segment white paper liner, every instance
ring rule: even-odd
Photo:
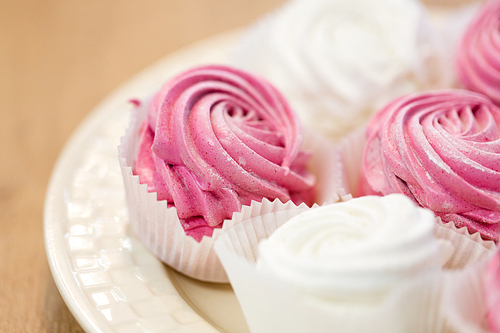
[[[162,261],[181,273],[196,279],[212,282],[228,282],[227,277],[212,247],[215,239],[226,229],[244,219],[272,212],[302,210],[308,207],[304,205],[298,207],[291,202],[283,203],[278,200],[271,202],[266,199],[260,203],[254,202],[249,206],[244,206],[241,212],[234,214],[232,220],[225,220],[222,229],[215,229],[212,237],[205,237],[199,242],[190,236],[186,236],[178,218],[176,208],[167,208],[166,201],[157,201],[156,193],[148,193],[146,184],[140,184],[138,176],[133,175],[132,168],[138,145],[139,130],[143,121],[147,115],[147,102],[140,105],[134,112],[131,123],[126,134],[122,139],[119,149],[119,160],[124,181],[127,202],[131,227],[143,244]],[[313,173],[317,176],[317,190],[316,199],[317,203],[331,202],[339,197],[339,175],[340,164],[334,151],[333,145],[321,137],[314,135],[308,135],[305,139],[304,148],[312,151],[313,155],[308,165]],[[248,230],[249,234],[253,234],[255,230]]]
[[[441,314],[442,272],[424,275],[397,286],[385,300],[375,306],[347,306],[343,304],[328,304],[301,294],[275,277],[256,269],[255,263],[258,255],[258,241],[246,239],[246,229],[258,230],[263,223],[262,219],[276,219],[276,225],[280,226],[298,212],[299,210],[281,215],[273,214],[251,218],[227,230],[215,243],[215,249],[229,277],[232,286],[239,301],[251,332],[332,332],[333,327],[335,332],[443,332],[444,323]],[[266,239],[271,233],[267,230],[259,235]]]
[[[494,241],[487,241],[482,239],[479,233],[471,234],[466,227],[458,228],[452,223],[444,223],[438,218],[436,219],[437,225],[435,232],[437,238],[448,240],[454,246],[454,251],[452,255],[445,265],[445,268],[450,270],[464,268],[475,264],[489,257],[496,250],[497,246]]]
[[[435,231],[437,238],[444,239],[450,241],[454,247],[454,251],[452,255],[445,265],[446,269],[459,269],[473,264],[485,258],[492,253],[496,249],[497,245],[492,241],[483,240],[479,233],[471,234],[466,227],[458,228],[452,223],[444,223],[438,218],[436,218],[437,225]],[[366,140],[365,137],[365,128],[363,127],[355,131],[345,138],[338,144],[336,153],[339,155],[338,160],[340,161],[342,174],[340,177],[338,187],[342,188],[343,192],[352,194],[353,198],[357,196],[357,190],[361,169],[362,156]]]
[[[484,333],[488,332],[486,317],[487,310],[484,295],[484,280],[487,266],[492,256],[489,256],[463,270],[455,271],[447,271],[443,278],[443,292],[441,310],[443,315],[444,331],[458,333]]]

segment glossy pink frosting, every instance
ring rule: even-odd
[[[157,198],[175,206],[186,233],[199,241],[203,235],[212,235],[213,228],[220,227],[224,219],[230,219],[233,213],[241,210],[242,205],[249,205],[252,200],[260,201],[264,198],[311,204],[315,179],[305,168],[309,155],[301,151],[303,135],[298,119],[280,93],[267,81],[236,69],[214,65],[191,69],[169,80],[150,101],[147,120],[142,127],[135,169],[142,183],[147,183],[149,192],[157,192]]]
[[[494,256],[487,269],[485,281],[485,297],[488,311],[487,314],[489,328],[492,333],[500,333],[500,248]]]
[[[457,70],[460,81],[465,88],[487,95],[495,104],[500,106],[500,0],[494,0],[486,3],[482,6],[475,18],[468,27],[463,37],[457,53]]]
[[[500,236],[500,110],[485,96],[464,90],[447,90],[420,93],[404,96],[393,101],[380,110],[369,122],[366,133],[367,141],[364,152],[359,190],[360,195],[375,194],[403,193],[422,206],[430,209],[445,222],[453,222],[459,227],[467,227],[470,232],[480,232],[483,238],[498,240]]]

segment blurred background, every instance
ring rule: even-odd
[[[176,50],[194,42],[225,31],[243,27],[286,1],[282,0],[145,0],[141,1],[115,0],[88,1],[36,0],[12,1],[0,0],[0,145],[2,153],[0,159],[0,332],[82,332],[61,298],[53,281],[47,262],[43,241],[43,203],[50,174],[58,155],[71,134],[93,107],[120,84],[148,65]],[[463,1],[441,0],[444,5]]]

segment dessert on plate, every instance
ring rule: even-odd
[[[315,198],[316,177],[308,170],[312,153],[302,150],[303,132],[298,119],[280,93],[264,79],[234,68],[220,65],[208,65],[187,70],[172,78],[148,101],[143,101],[136,110],[130,127],[122,142],[120,155],[132,228],[146,246],[162,260],[180,272],[202,280],[221,282],[226,280],[225,274],[211,248],[214,229],[219,231],[225,223],[232,223],[233,214],[246,210],[257,216],[261,210],[279,210],[290,205],[311,205]]]
[[[291,200],[298,204],[304,202],[311,206],[313,198],[314,177],[306,171],[305,164],[310,156],[301,150],[302,134],[298,119],[281,95],[267,82],[235,69],[219,66],[207,66],[191,69],[169,80],[153,97],[148,106],[148,118],[144,120],[139,138],[139,145],[134,170],[142,183],[148,184],[148,192],[157,192],[157,200],[166,200],[168,204],[174,206],[186,232],[199,242],[204,235],[211,236],[214,228],[219,227],[225,219],[230,219],[233,213],[241,210],[242,205],[250,205],[251,201],[260,201],[264,198],[272,200],[277,198],[284,202]]]
[[[373,112],[395,96],[422,90],[446,86],[450,84],[452,69],[446,62],[439,34],[434,33],[426,9],[418,0],[292,0],[248,29],[236,45],[230,60],[234,65],[263,75],[280,89],[299,115],[305,127],[320,132],[336,141],[365,122]]]
[[[225,232],[216,242],[215,248],[227,272],[250,328],[254,332],[269,331],[302,332],[310,330],[317,332],[330,332],[333,326],[337,332],[438,332],[442,324],[436,315],[439,311],[439,282],[442,264],[446,261],[451,250],[450,244],[435,237],[434,230],[436,226],[434,214],[429,210],[419,207],[403,194],[393,194],[382,197],[367,196],[310,209],[289,219],[279,219],[278,228],[258,244],[246,241],[239,230],[259,223],[261,217],[249,219]]]
[[[465,90],[440,90],[412,94],[397,98],[389,103],[373,116],[366,128],[366,142],[361,167],[358,195],[401,193],[411,198],[415,203],[432,210],[445,223],[452,222],[458,227],[466,227],[472,233],[478,232],[485,239],[496,240],[500,239],[500,109],[489,100],[486,96]]]

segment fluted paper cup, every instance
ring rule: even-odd
[[[441,309],[443,320],[444,331],[456,333],[485,333],[489,332],[486,319],[487,309],[484,293],[484,284],[486,268],[491,256],[487,257],[473,264],[462,270],[453,271],[449,271],[444,275],[443,286],[444,284]]]

